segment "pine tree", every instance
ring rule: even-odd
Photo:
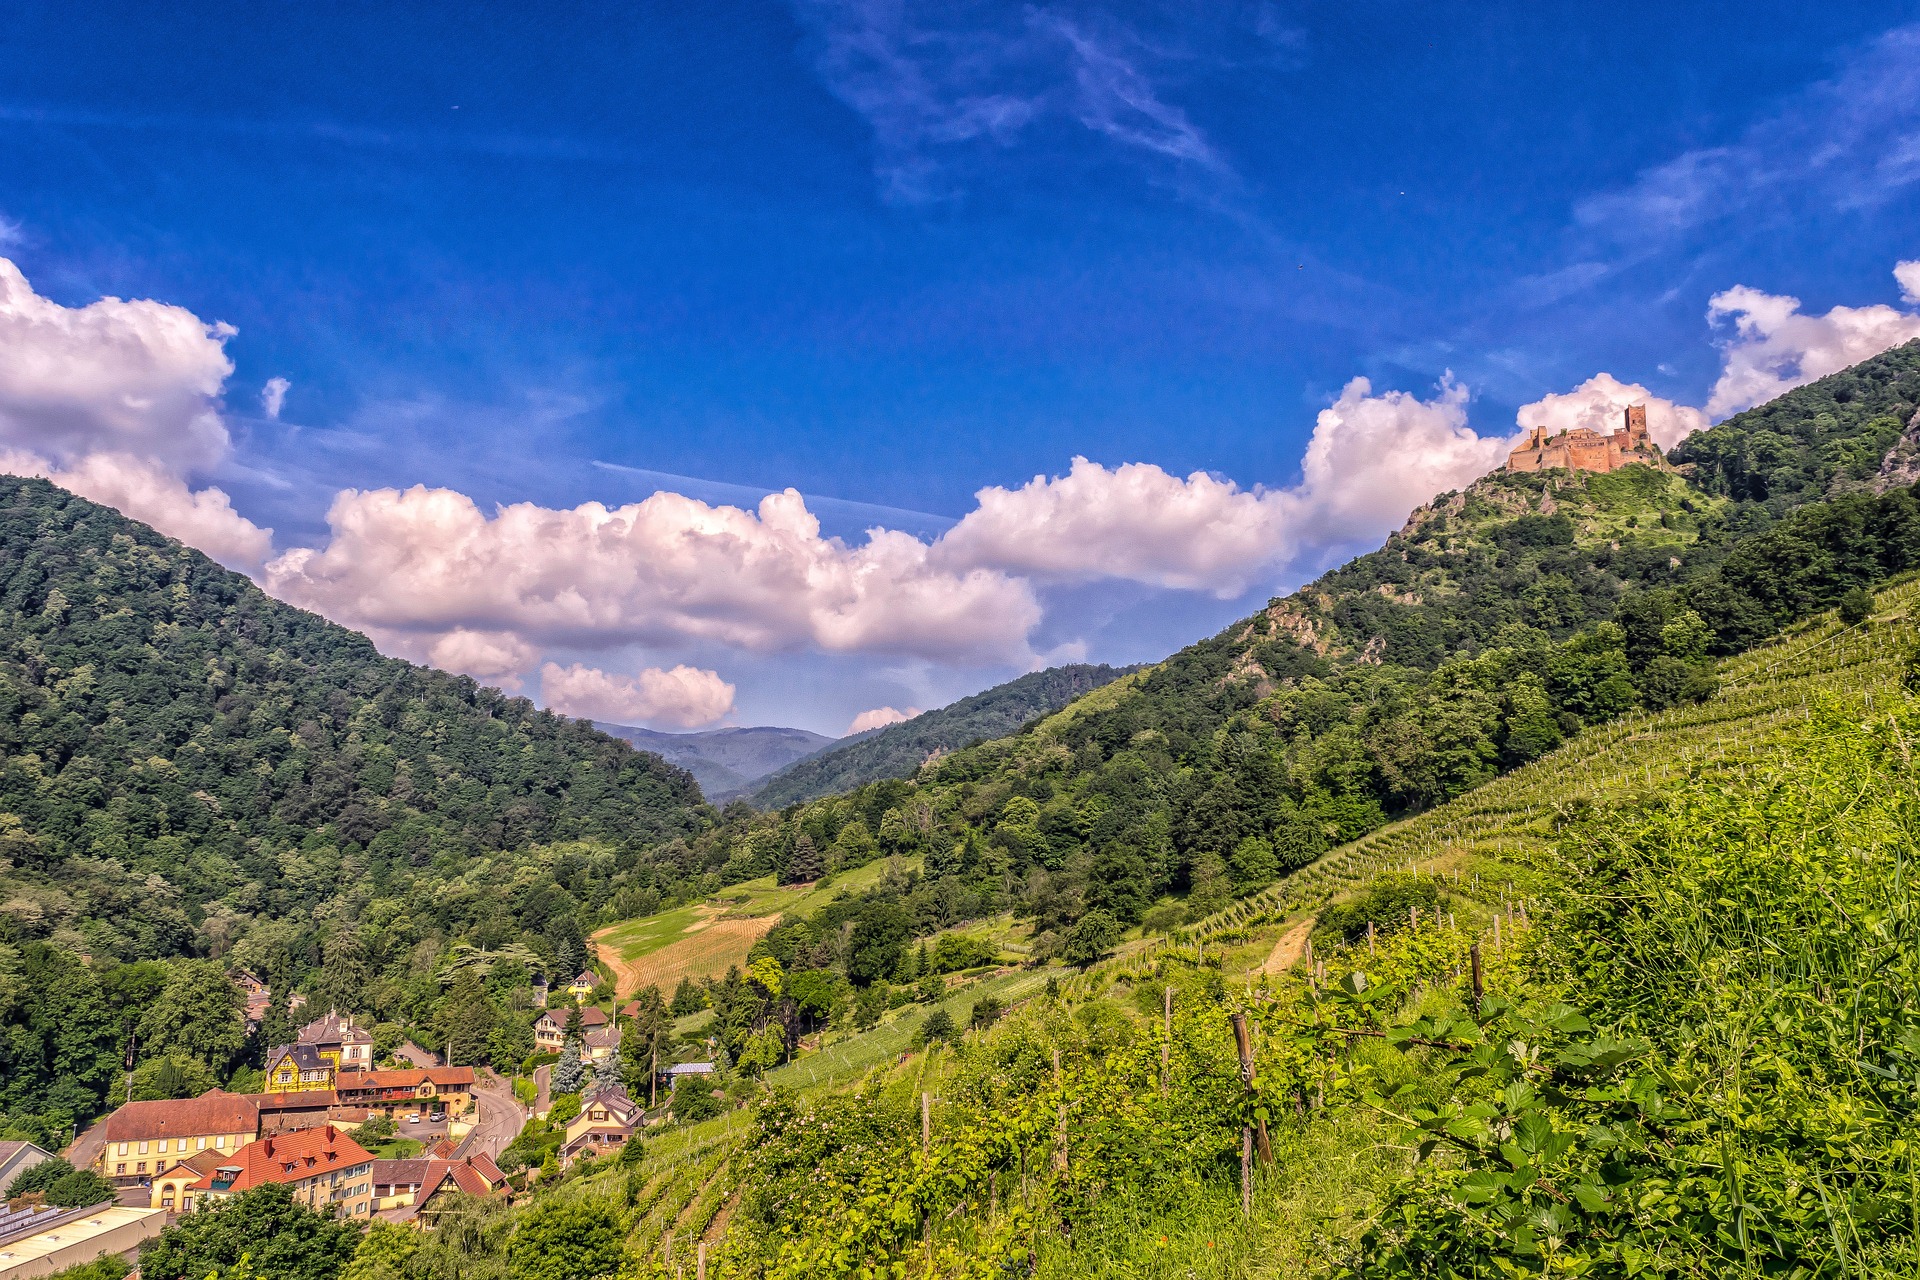
[[[586,1067],[582,1059],[578,1041],[570,1039],[562,1046],[559,1061],[553,1066],[550,1082],[551,1095],[574,1094],[580,1092],[586,1078]]]
[[[808,835],[801,833],[795,841],[789,861],[782,879],[784,883],[804,883],[816,881],[824,875],[826,870],[824,859]]]

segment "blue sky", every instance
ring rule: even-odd
[[[976,490],[1066,475],[1075,457],[1282,490],[1302,484],[1302,450],[1355,376],[1429,407],[1464,389],[1454,424],[1490,441],[1513,431],[1516,411],[1604,372],[1682,407],[1706,405],[1740,338],[1732,311],[1709,323],[1709,299],[1737,285],[1800,299],[1804,315],[1901,301],[1891,268],[1919,253],[1920,5],[1750,3],[1737,5],[1231,4],[249,5],[11,5],[0,42],[0,246],[44,300],[75,310],[105,296],[156,300],[235,331],[218,339],[232,367],[214,401],[231,446],[173,468],[273,533],[273,554],[339,542],[326,517],[337,491],[429,485],[493,504],[622,505],[663,489],[718,507],[791,486],[851,546],[877,523],[929,545],[976,507]],[[956,614],[1033,601],[1018,637],[949,644],[881,622],[737,626],[743,605],[656,621],[657,594],[624,595],[619,620],[544,624],[525,602],[465,602],[425,618],[370,607],[339,564],[323,586],[284,571],[265,580],[419,658],[452,626],[522,641],[506,665],[466,664],[540,694],[539,663],[601,672],[616,692],[579,684],[570,705],[644,709],[642,669],[712,671],[733,687],[727,723],[792,723],[836,733],[864,709],[935,705],[1046,660],[1147,660],[1201,636],[1397,523],[1407,507],[1322,515],[1332,479],[1317,499],[1195,567],[1180,548],[1116,548],[1114,525],[1053,519],[1027,529],[1076,546],[1024,559],[1007,531],[940,560],[948,577],[986,574]],[[259,399],[270,377],[288,384],[276,419]],[[10,443],[35,443],[17,405]]]

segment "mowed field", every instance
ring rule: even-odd
[[[805,885],[778,886],[771,876],[730,886],[709,900],[649,916],[608,925],[593,934],[599,958],[614,976],[616,993],[623,998],[651,984],[670,997],[680,980],[722,976],[731,965],[743,965],[753,944],[770,931],[782,914],[808,915],[843,893],[857,893],[873,886],[886,874],[887,862],[879,861],[841,875],[825,888]]]

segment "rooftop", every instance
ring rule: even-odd
[[[330,1123],[250,1142],[193,1185],[196,1191],[238,1192],[266,1182],[293,1183],[332,1172],[370,1164],[373,1156]]]
[[[260,1106],[252,1096],[235,1094],[215,1089],[196,1098],[130,1102],[115,1110],[105,1122],[104,1140],[108,1142],[142,1141],[168,1137],[258,1132]]]

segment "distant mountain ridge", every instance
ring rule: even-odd
[[[1071,702],[1139,668],[1093,664],[1073,664],[1033,673],[877,731],[854,736],[782,769],[746,798],[758,808],[776,808],[841,792],[874,780],[911,777],[931,755],[1014,733],[1033,720],[1053,714]]]
[[[625,740],[692,773],[709,802],[725,803],[768,776],[843,740],[801,729],[769,726],[733,727],[694,732],[666,732],[637,727],[595,722],[600,731]]]

